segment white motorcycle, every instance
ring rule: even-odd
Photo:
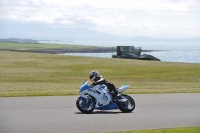
[[[123,94],[122,93],[129,88],[129,85],[124,85],[119,88],[118,91],[120,95],[118,99],[114,100],[113,99],[112,95],[113,93],[108,91],[110,90],[104,85],[91,86],[89,85],[88,84],[89,81],[85,81],[80,88],[80,97],[77,99],[76,104],[77,108],[83,113],[92,113],[94,109],[105,110],[106,110],[118,109],[125,113],[128,113],[133,111],[135,107],[135,102],[131,96]]]

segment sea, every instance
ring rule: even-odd
[[[153,56],[165,62],[174,62],[193,63],[200,63],[200,42],[197,43],[191,42],[182,43],[184,42],[140,42],[112,41],[40,41],[40,43],[60,44],[82,45],[87,46],[92,46],[109,47],[124,46],[128,46],[141,47],[143,51],[144,50],[152,50],[152,52],[143,52],[140,54],[148,54]],[[112,53],[68,53],[64,54],[61,55],[83,56],[99,57],[104,58],[112,58]]]

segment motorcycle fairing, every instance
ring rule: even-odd
[[[80,92],[84,92],[83,91],[91,88],[93,87],[87,85],[87,82],[83,84],[80,89]]]
[[[123,85],[118,89],[119,93],[121,93],[128,89],[130,86],[131,85]]]
[[[94,109],[104,110],[107,110],[118,109],[118,105],[115,103],[111,103],[113,104],[109,104],[101,106],[97,108]]]

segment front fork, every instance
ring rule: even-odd
[[[90,96],[88,95],[82,95],[80,96],[86,99],[85,103],[86,107],[88,105]]]
[[[88,103],[89,95],[87,95],[86,98],[86,106]]]

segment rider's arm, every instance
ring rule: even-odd
[[[100,75],[100,79],[93,83],[94,86],[99,84],[103,84],[107,85],[107,81],[101,76]]]

